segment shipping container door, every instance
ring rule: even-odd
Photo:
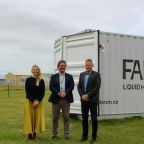
[[[89,58],[93,60],[94,64],[94,68],[92,68],[96,71],[98,71],[98,31],[93,31],[95,32],[86,32],[73,35],[69,36],[66,36],[62,38],[63,40],[63,46],[62,50],[63,54],[63,60],[64,58],[67,62],[68,67],[67,68],[67,72],[72,74],[74,78],[75,84],[75,88],[73,92],[74,96],[74,102],[71,106],[71,108],[70,112],[79,114],[81,113],[80,104],[80,98],[77,90],[77,86],[79,78],[80,73],[84,71],[85,71],[84,62],[85,60]]]

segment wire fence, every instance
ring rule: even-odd
[[[24,87],[24,83],[23,85],[14,84],[4,83],[0,82],[0,93],[4,94],[5,95],[9,98],[11,94],[11,92],[14,92],[23,91],[25,86]]]

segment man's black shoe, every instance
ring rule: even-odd
[[[65,138],[65,140],[70,140],[70,138],[71,137],[67,136],[63,138]]]
[[[79,141],[83,142],[88,140],[87,139],[86,137],[81,137],[83,138]]]
[[[57,139],[58,137],[53,135],[53,137],[52,135],[50,139]]]

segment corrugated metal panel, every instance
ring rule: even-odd
[[[100,111],[101,115],[114,114],[144,113],[144,107],[143,103],[144,99],[144,88],[140,89],[132,89],[131,87],[135,85],[138,87],[140,86],[144,86],[144,81],[140,79],[140,75],[137,73],[134,74],[134,78],[130,80],[133,70],[138,72],[139,70],[138,63],[136,63],[135,68],[134,70],[134,66],[135,60],[137,60],[140,64],[141,71],[143,76],[144,70],[144,39],[141,37],[136,37],[124,35],[117,35],[111,34],[101,33],[100,38],[100,43],[104,43],[104,53],[100,53],[100,70],[102,77],[102,82],[101,93],[100,100],[101,98],[101,103],[108,103],[106,104],[100,104]],[[124,59],[131,60],[131,62],[126,62],[126,69],[130,69],[130,72],[126,72],[126,79],[123,79],[123,63]]]
[[[63,43],[62,42],[62,38],[59,39],[55,41],[54,50],[54,69],[56,73],[57,69],[57,64],[59,60],[61,60],[63,55],[62,54],[62,47]]]
[[[68,66],[68,67],[67,71],[72,74],[73,74],[75,83],[75,87],[73,92],[74,96],[74,102],[75,103],[71,104],[71,113],[81,113],[80,104],[80,98],[77,89],[77,85],[79,78],[79,74],[83,71],[85,70],[84,65],[84,61],[89,58],[93,60],[94,62],[94,69],[97,70],[98,68],[98,58],[97,37],[97,32],[89,32],[91,33],[86,33],[74,35],[66,37],[65,42],[66,40],[66,45],[64,51],[64,59],[66,59]]]

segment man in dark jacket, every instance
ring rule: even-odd
[[[87,59],[86,61],[85,59],[85,65],[86,71],[82,72],[80,75],[79,81],[78,84],[78,90],[81,100],[82,119],[82,122],[83,132],[81,141],[86,141],[88,138],[88,118],[89,110],[90,110],[92,122],[92,138],[91,142],[94,143],[92,142],[96,141],[98,127],[97,114],[97,108],[99,96],[99,91],[101,83],[100,73],[99,75],[99,73],[92,70],[93,66],[93,63],[91,59]]]
[[[74,88],[74,81],[72,75],[69,74],[65,72],[66,66],[66,61],[62,60],[61,59],[58,63],[57,67],[59,71],[59,72],[55,74],[51,77],[50,82],[49,88],[52,93],[51,94],[49,98],[49,102],[53,103],[52,104],[53,121],[52,138],[57,138],[58,122],[60,111],[61,110],[62,110],[62,114],[64,121],[64,135],[65,139],[69,139],[69,121],[70,103],[74,102],[73,101],[73,96],[72,91]]]

